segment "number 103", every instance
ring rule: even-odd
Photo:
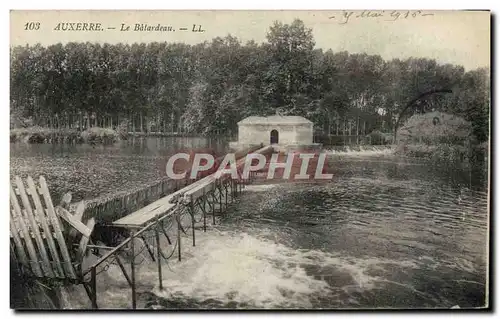
[[[24,25],[26,31],[27,30],[38,30],[40,27],[40,23],[38,22],[28,22]]]

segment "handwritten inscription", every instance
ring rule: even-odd
[[[355,19],[381,19],[384,21],[395,21],[405,19],[414,19],[420,17],[429,16],[433,16],[433,13],[423,12],[420,10],[411,11],[413,10],[401,10],[403,11],[394,10],[386,11],[388,10],[376,11],[365,10],[363,11],[342,11],[342,13],[337,15],[330,16],[329,19],[336,20],[340,24],[346,24],[351,21]]]

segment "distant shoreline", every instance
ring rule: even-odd
[[[199,138],[206,137],[201,134],[189,133],[165,132],[134,132],[120,133],[112,129],[106,128],[94,127],[83,131],[75,129],[69,129],[63,128],[59,129],[36,127],[29,127],[27,128],[15,128],[10,130],[10,143],[46,144],[59,143],[79,144],[83,143],[94,144],[112,144],[121,140],[127,140],[128,138],[143,137],[186,137]]]

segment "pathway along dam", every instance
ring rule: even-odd
[[[196,246],[192,247],[189,215],[183,221],[181,262],[176,257],[176,247],[161,236],[162,254],[174,256],[162,264],[162,290],[159,289],[157,264],[152,261],[142,239],[137,239],[134,244],[137,254],[135,266],[137,308],[402,308],[423,307],[450,308],[457,305],[462,308],[484,306],[486,288],[488,215],[487,180],[479,173],[457,168],[437,167],[421,161],[394,157],[389,151],[332,154],[328,171],[335,175],[330,183],[253,183],[245,187],[223,214],[216,214],[215,226],[211,217],[207,219],[207,231],[203,233],[203,221],[196,224]],[[116,262],[100,268],[96,285],[99,308],[131,308],[131,288]],[[55,296],[61,308],[91,308],[91,302],[80,284],[59,290]],[[122,261],[129,264],[131,256],[124,253]]]

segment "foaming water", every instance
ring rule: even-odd
[[[248,192],[265,192],[276,187],[278,185],[276,184],[270,184],[252,185],[251,184],[245,186],[245,191]]]
[[[379,160],[380,156],[368,157],[364,160],[350,160],[335,162],[333,180],[329,183],[316,184],[291,183],[248,185],[243,193],[224,215],[218,217],[215,226],[209,226],[207,232],[196,231],[196,247],[192,246],[190,229],[182,237],[182,261],[177,261],[176,246],[162,239],[162,250],[165,255],[174,254],[163,266],[163,290],[159,291],[156,265],[143,250],[137,261],[137,273],[139,308],[389,308],[427,308],[476,307],[484,305],[487,260],[486,241],[488,217],[486,192],[469,189],[460,176],[438,175],[427,166]],[[98,275],[99,304],[104,308],[130,308],[130,289],[118,266],[112,263],[107,270]],[[70,307],[87,307],[78,302],[88,299],[82,291],[71,293]],[[187,230],[190,223],[187,217],[183,222]],[[127,255],[122,259],[130,263]],[[143,243],[138,240],[137,248]]]
[[[190,245],[188,236],[184,238],[185,248],[181,263],[173,257],[164,268],[163,290],[159,290],[156,265],[150,262],[140,263],[148,257],[144,254],[137,259],[137,277],[140,307],[177,307],[176,302],[189,299],[191,303],[183,306],[190,308],[207,307],[234,308],[302,308],[321,307],[321,300],[329,300],[331,304],[337,307],[351,307],[356,305],[356,294],[375,288],[384,280],[383,273],[387,265],[404,269],[417,267],[410,261],[395,261],[382,258],[357,258],[316,250],[294,249],[259,236],[225,230],[212,229],[208,232],[198,234],[196,248]],[[111,264],[107,270],[99,274],[98,285],[100,308],[130,308],[130,289],[117,265]],[[66,302],[65,308],[81,308],[86,306],[79,301],[85,300],[84,292],[74,289]],[[152,299],[150,293],[156,297]]]
[[[308,275],[304,269],[296,262],[303,259],[298,252],[283,245],[273,243],[267,240],[260,239],[245,233],[237,234],[226,232],[206,234],[200,243],[201,251],[193,249],[193,256],[184,263],[171,267],[176,277],[164,282],[167,288],[163,292],[156,291],[157,295],[168,299],[175,297],[187,297],[202,301],[210,299],[215,299],[225,304],[233,302],[246,307],[310,307],[309,296],[315,293],[326,293],[327,283]],[[290,264],[294,258],[296,263]]]
[[[391,155],[394,153],[394,149],[392,147],[380,146],[363,146],[361,145],[356,147],[346,146],[339,149],[328,149],[325,151],[329,154],[334,155],[362,156],[385,155]]]

